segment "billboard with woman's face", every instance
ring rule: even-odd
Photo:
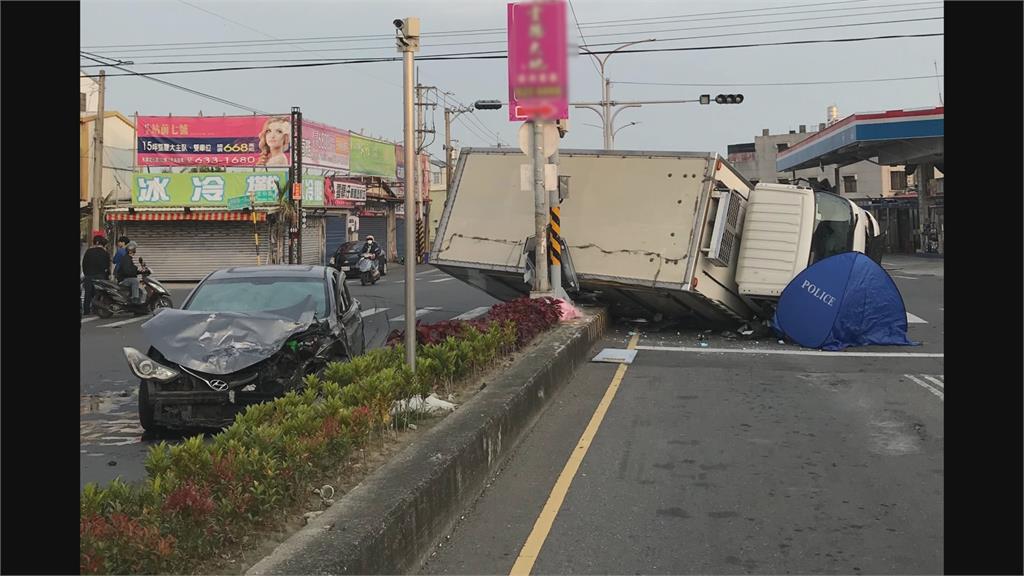
[[[173,116],[138,116],[137,121],[137,166],[289,167],[291,162],[291,124],[290,115],[274,116],[233,116],[211,117]]]

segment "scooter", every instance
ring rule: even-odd
[[[375,255],[371,253],[364,253],[358,263],[358,268],[360,272],[361,285],[371,284],[375,284],[380,277],[380,272],[377,263]]]
[[[131,298],[131,289],[109,280],[94,280],[95,294],[92,303],[93,310],[102,318],[109,318],[116,314],[124,312],[132,313],[136,315],[144,315],[152,313],[159,309],[173,307],[173,302],[167,289],[155,279],[151,277],[151,271],[145,264],[144,260],[140,258],[140,293],[143,297],[143,302],[133,302]]]

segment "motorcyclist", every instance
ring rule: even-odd
[[[363,250],[363,255],[368,253],[372,255],[374,260],[379,260],[382,254],[382,250],[381,245],[377,243],[372,235],[368,235],[366,239],[366,243]]]
[[[140,303],[140,284],[138,276],[141,271],[135,263],[135,256],[137,248],[136,242],[131,241],[126,244],[126,251],[120,262],[118,267],[119,285],[131,288],[131,299],[133,303]]]

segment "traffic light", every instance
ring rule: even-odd
[[[716,96],[715,101],[718,104],[739,104],[743,102],[744,98],[742,94],[720,94]]]
[[[474,102],[474,107],[479,110],[501,109],[503,105],[500,100],[478,100]]]

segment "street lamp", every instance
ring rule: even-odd
[[[612,137],[612,143],[614,146],[614,139],[618,132],[628,127],[637,125],[641,123],[641,122],[636,121],[632,121],[632,122],[626,124],[620,127],[613,132]]]
[[[613,130],[614,116],[610,116],[612,104],[610,98],[610,86],[611,82],[605,77],[605,66],[608,59],[614,54],[625,48],[641,43],[656,41],[655,37],[624,44],[618,47],[601,57],[586,48],[581,48],[581,51],[594,57],[599,63],[599,70],[602,80],[602,93],[601,110],[590,106],[576,106],[578,107],[591,109],[598,113],[602,120],[603,126],[603,144],[605,149],[612,149],[613,145]],[[630,105],[623,107],[639,107],[639,105]]]

